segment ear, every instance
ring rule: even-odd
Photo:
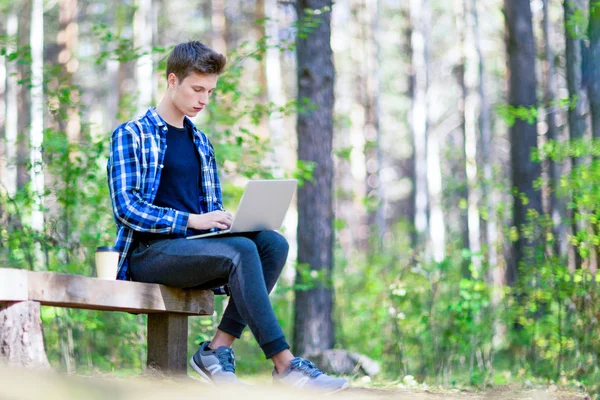
[[[178,80],[177,76],[173,73],[170,73],[167,79],[168,87],[171,88],[178,84]]]

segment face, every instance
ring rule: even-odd
[[[182,114],[191,117],[195,117],[204,107],[208,105],[210,96],[216,87],[218,75],[206,75],[193,72],[185,78],[180,83],[175,74],[171,73],[168,78],[168,91],[171,101]]]

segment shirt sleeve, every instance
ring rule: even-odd
[[[216,159],[214,148],[209,140],[208,142],[209,146],[213,156],[212,158],[210,169],[213,174],[212,178],[213,178],[214,189],[215,193],[215,206],[217,210],[224,211],[223,201],[222,197],[221,186],[218,174]]]
[[[124,124],[117,128],[112,134],[110,146],[110,155],[107,168],[107,173],[113,211],[116,220],[134,231],[143,232],[185,235],[187,228],[189,213],[167,208],[156,206],[144,200],[141,194],[142,182],[140,162],[141,158],[139,128],[131,124]]]

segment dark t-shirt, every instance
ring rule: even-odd
[[[168,125],[167,145],[159,187],[153,204],[162,207],[167,207],[186,212],[200,214],[200,186],[201,163],[197,148],[194,143],[192,129],[178,128]]]
[[[156,197],[153,204],[160,207],[166,207],[185,212],[197,214],[201,213],[200,199],[201,193],[201,160],[193,139],[193,133],[191,127],[178,128],[167,124],[168,128],[167,136],[167,146],[159,185]],[[137,240],[150,240],[169,237],[169,235],[138,233]],[[188,234],[194,234],[196,230],[188,229]]]

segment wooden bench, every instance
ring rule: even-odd
[[[97,310],[126,312],[148,314],[147,337],[147,365],[170,374],[185,374],[187,369],[188,316],[212,315],[214,310],[214,294],[208,290],[184,290],[167,287],[163,285],[124,281],[101,280],[96,278],[47,272],[35,272],[17,269],[0,268],[0,360],[22,365],[47,366],[48,362],[44,351],[40,317],[40,305]]]

